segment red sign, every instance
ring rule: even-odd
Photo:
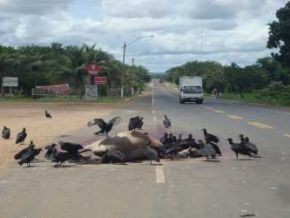
[[[101,67],[99,65],[95,64],[90,64],[86,65],[86,68],[85,68],[90,75],[96,75],[101,71]]]
[[[36,86],[35,89],[37,92],[37,93],[48,94],[52,94],[65,95],[69,94],[71,90],[69,86],[69,84],[57,84],[59,85],[54,85],[40,86]]]
[[[107,77],[94,77],[94,84],[107,84]]]

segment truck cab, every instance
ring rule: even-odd
[[[203,102],[203,97],[202,78],[199,76],[192,76],[194,77],[182,76],[184,77],[180,77],[180,93],[179,98],[180,96],[180,103],[191,102],[195,102],[198,104],[204,103]]]

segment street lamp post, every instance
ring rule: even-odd
[[[125,97],[124,96],[124,81],[125,67],[126,51],[127,47],[131,45],[144,38],[148,37],[152,38],[155,36],[152,35],[148,36],[141,36],[136,39],[133,41],[127,44],[125,41],[122,48],[123,48],[123,59],[122,63],[123,67],[121,77],[121,98]]]
[[[122,66],[123,70],[122,68],[121,83],[121,98],[123,98],[124,94],[124,79],[125,65],[126,49],[127,45],[125,41],[123,47],[123,57]]]

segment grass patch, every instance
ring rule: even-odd
[[[220,97],[223,99],[237,100],[238,101],[252,103],[256,103],[272,105],[279,106],[290,106],[290,99],[286,98],[283,98],[283,96],[279,97],[271,97],[262,95],[259,93],[244,93],[244,98],[240,98],[242,97],[238,94],[230,93],[225,93]]]

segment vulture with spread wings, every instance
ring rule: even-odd
[[[121,122],[121,118],[119,117],[115,117],[113,118],[107,123],[102,119],[96,118],[98,119],[91,120],[93,121],[88,122],[88,126],[91,126],[98,125],[98,126],[100,129],[101,130],[95,133],[96,135],[100,134],[108,136],[108,133],[112,130],[113,126],[119,124]]]

